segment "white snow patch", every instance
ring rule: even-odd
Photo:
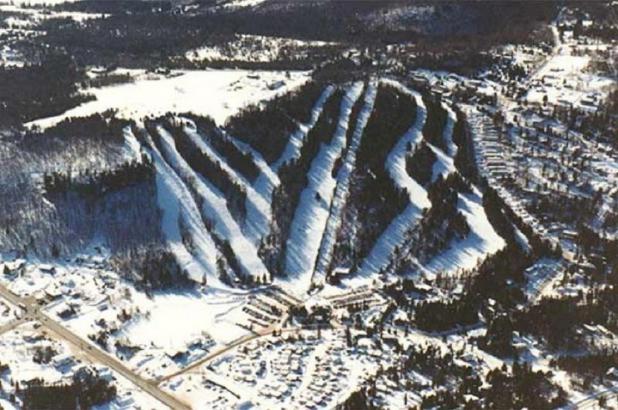
[[[162,115],[169,112],[191,112],[212,117],[218,124],[223,124],[227,118],[235,114],[245,106],[269,99],[297,88],[308,80],[310,72],[290,72],[287,79],[286,72],[272,71],[228,70],[206,70],[204,71],[176,71],[167,77],[139,74],[135,82],[89,89],[85,92],[95,95],[96,99],[77,106],[57,116],[35,120],[26,125],[47,128],[69,117],[82,117],[112,109],[117,110],[120,117],[138,119],[148,116]]]

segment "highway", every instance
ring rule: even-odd
[[[117,360],[90,343],[91,342],[82,338],[42,312],[38,303],[34,298],[23,298],[15,294],[3,285],[0,284],[0,295],[13,304],[23,309],[25,313],[23,317],[7,324],[0,328],[0,333],[10,330],[28,321],[37,321],[42,327],[55,334],[58,338],[67,342],[72,345],[91,361],[105,365],[130,381],[142,390],[163,404],[173,409],[183,409],[189,410],[191,407],[184,403],[170,394],[160,389],[156,384],[144,379]]]

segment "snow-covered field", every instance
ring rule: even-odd
[[[83,90],[97,99],[84,103],[57,116],[33,120],[27,125],[45,128],[51,126],[68,117],[82,117],[112,109],[117,110],[119,116],[125,118],[139,119],[149,116],[157,116],[172,112],[180,113],[187,112],[210,116],[219,124],[223,124],[227,118],[235,114],[245,106],[264,101],[297,88],[309,79],[309,72],[289,72],[289,79],[286,72],[237,70],[205,70],[201,71],[178,71],[166,76],[147,74],[142,71],[132,71],[135,82]]]
[[[198,62],[206,60],[225,61],[235,61],[268,62],[276,61],[281,58],[288,58],[299,59],[307,55],[311,49],[337,45],[335,43],[331,43],[320,41],[306,41],[288,38],[264,36],[244,34],[239,34],[234,36],[233,40],[226,42],[224,46],[220,45],[208,46],[201,47],[187,52],[185,56],[189,61]]]

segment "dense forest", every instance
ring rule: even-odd
[[[109,380],[100,377],[95,370],[84,368],[75,373],[71,382],[66,384],[45,384],[42,380],[36,379],[29,381],[19,392],[23,402],[23,408],[29,410],[53,410],[61,408],[65,410],[90,408],[106,404],[115,398],[116,394],[116,387],[111,384]]]
[[[296,91],[275,98],[265,105],[260,104],[247,106],[239,113],[228,120],[225,126],[230,134],[247,143],[260,152],[267,162],[272,163],[280,156],[284,149],[289,136],[298,127],[298,123],[304,123],[308,122],[312,108],[325,88],[325,83],[311,81]]]

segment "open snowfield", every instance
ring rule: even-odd
[[[182,292],[176,293],[171,292],[156,294],[151,300],[141,293],[136,294],[134,302],[142,311],[149,312],[129,323],[122,335],[128,338],[135,343],[142,345],[153,343],[157,346],[170,350],[181,349],[194,339],[207,335],[219,343],[227,343],[248,333],[247,331],[235,325],[230,318],[247,300],[247,295],[242,293],[214,292],[203,293],[197,292]]]
[[[579,106],[585,109],[598,104],[598,98],[605,94],[615,80],[585,71],[592,59],[587,55],[577,56],[572,54],[564,45],[560,50],[560,54],[551,57],[535,74],[533,78],[539,83],[529,90],[525,97],[527,101],[542,104],[546,96],[548,103]],[[593,103],[588,103],[585,101],[592,99]]]
[[[243,107],[269,99],[297,88],[309,79],[309,72],[289,72],[289,78],[282,71],[214,70],[202,71],[175,71],[170,76],[147,75],[141,71],[132,71],[136,82],[84,90],[95,96],[96,100],[90,101],[73,108],[58,116],[34,120],[27,125],[47,128],[69,117],[82,117],[112,109],[117,110],[120,117],[138,119],[148,116],[156,116],[171,112],[181,113],[186,112],[211,116],[220,126],[229,117],[235,114]]]

